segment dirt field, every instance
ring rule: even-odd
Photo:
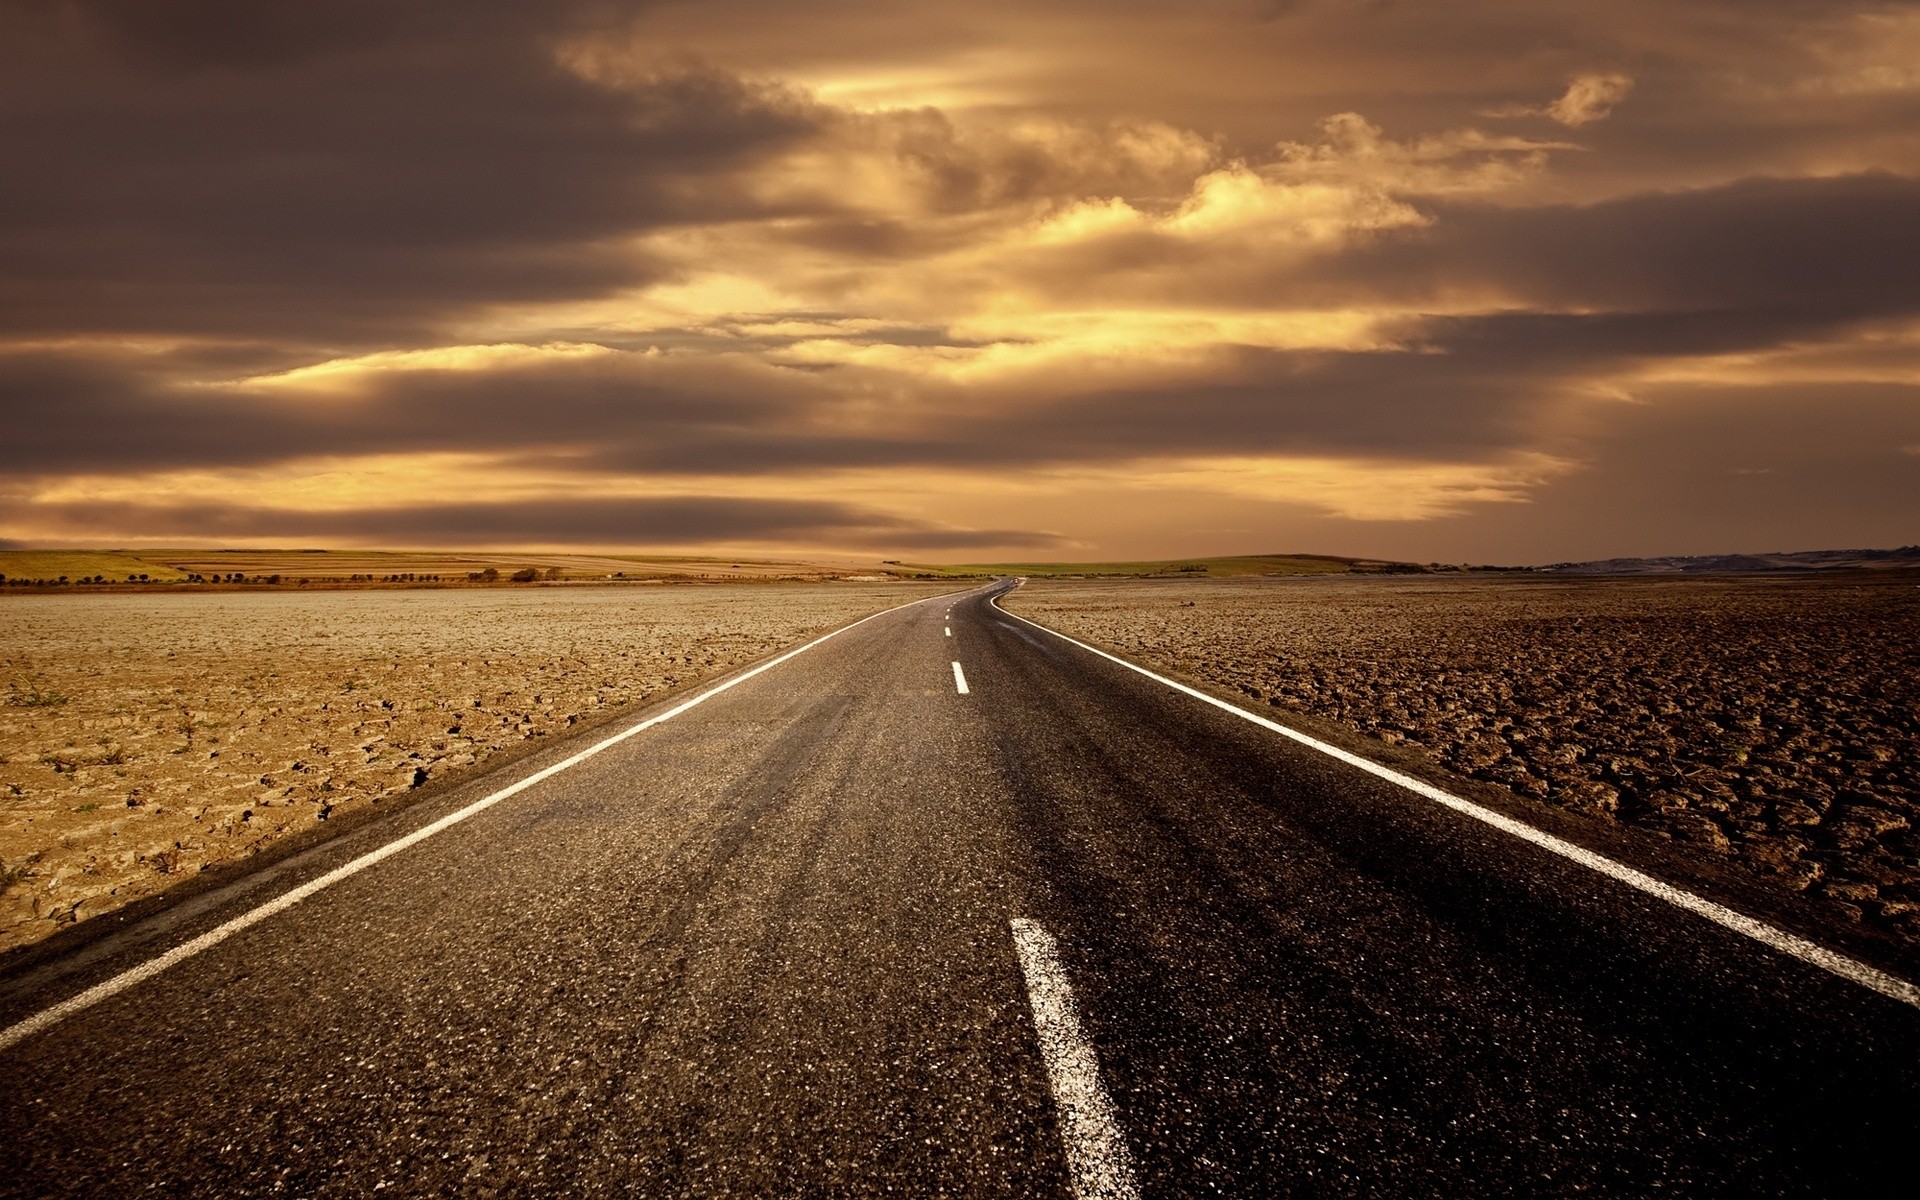
[[[529,571],[544,580],[670,579],[681,582],[735,580],[823,581],[862,578],[884,581],[907,573],[870,560],[834,559],[723,559],[698,557],[564,553],[459,553],[455,552],[315,549],[0,550],[0,582],[12,587],[65,588],[136,584],[149,588],[190,583],[200,586],[298,586],[304,584],[366,586],[435,584],[441,586],[478,582],[491,569],[489,583],[510,581],[517,572]]]
[[[1412,743],[1458,773],[1681,842],[1742,865],[1782,888],[1824,895],[1846,915],[1920,938],[1920,588],[1911,581],[1416,579],[1030,584],[1007,607],[1137,659],[1228,686],[1258,701],[1334,720],[1389,743]]]
[[[66,923],[98,915],[217,863],[250,854],[334,815],[410,789],[601,712],[739,665],[818,630],[942,589],[936,585],[843,583],[823,585],[760,584],[448,590],[7,596],[0,604],[0,950],[38,940]]]

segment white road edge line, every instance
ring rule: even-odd
[[[958,661],[952,661],[952,667],[957,694],[968,695],[970,691],[961,665]]]
[[[1849,981],[1920,1009],[1920,987],[1794,934],[1704,898],[1579,845],[1246,710],[1002,608],[995,596],[991,602],[1002,613],[1183,693],[1404,788],[1511,835]]]
[[[1055,941],[1036,921],[1016,916],[1010,922],[1017,955],[1025,977],[1036,1033],[1058,1113],[1058,1121],[1076,1200],[1134,1200],[1138,1194],[1132,1157],[1118,1126],[1115,1109],[1101,1079],[1097,1057],[1082,1031],[1075,997],[1058,957]]]
[[[65,1019],[133,987],[324,890],[634,736],[676,716],[861,624],[939,597],[930,597],[875,613],[834,630],[729,679],[661,713],[637,723],[434,822],[352,860],[159,955],[1,1030],[1,1052]]]

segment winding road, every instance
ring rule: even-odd
[[[1815,960],[1370,772],[1001,611],[1003,583],[882,613],[685,698],[486,775],[0,983],[0,1196],[1002,1196],[1857,1195],[1886,1174],[1909,1176],[1920,1083],[1920,1010],[1899,980]]]

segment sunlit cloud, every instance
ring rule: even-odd
[[[1583,72],[1573,77],[1560,97],[1544,104],[1505,104],[1483,110],[1484,115],[1496,117],[1546,117],[1573,129],[1606,118],[1633,90],[1634,80],[1621,72]]]
[[[1319,142],[1281,142],[1276,161],[1261,168],[1263,175],[1281,180],[1306,180],[1368,187],[1399,195],[1452,195],[1497,193],[1538,177],[1547,168],[1549,152],[1579,150],[1575,143],[1491,134],[1475,128],[1452,129],[1398,141],[1360,114],[1347,111],[1322,120]]]
[[[1792,90],[1807,95],[1868,96],[1920,92],[1920,13],[1910,9],[1860,12],[1845,15],[1837,26],[1810,41],[1820,69],[1800,75],[1792,83]]]
[[[1626,98],[1633,85],[1631,77],[1618,73],[1593,73],[1576,76],[1564,94],[1545,109],[1545,114],[1564,125],[1575,127],[1605,118]]]
[[[254,376],[234,381],[235,385],[250,388],[288,388],[308,390],[347,390],[363,384],[368,376],[396,372],[481,372],[557,359],[590,358],[611,353],[606,347],[592,344],[554,342],[540,345],[512,344],[459,345],[417,350],[387,351],[335,359],[270,374]]]
[[[932,108],[948,111],[960,111],[975,107],[1015,105],[1027,97],[1005,74],[1009,64],[1003,55],[974,55],[953,62],[907,66],[882,66],[839,70],[822,74],[797,73],[793,81],[829,105],[855,113],[873,113]]]
[[[1414,462],[1374,459],[1216,457],[1147,467],[1140,474],[1142,485],[1209,491],[1231,496],[1304,505],[1334,517],[1364,521],[1421,521],[1459,514],[1484,505],[1525,503],[1536,488],[1577,468],[1577,464],[1536,452],[1493,463]]]

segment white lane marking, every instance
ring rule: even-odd
[[[952,636],[952,632],[950,627],[944,629],[945,636],[950,637]]]
[[[1037,1037],[1057,1108],[1060,1128],[1076,1200],[1131,1200],[1138,1195],[1132,1158],[1118,1125],[1115,1109],[1103,1084],[1096,1057],[1081,1028],[1077,1005],[1052,937],[1032,919],[1016,917],[1010,921],[1016,950],[1026,981]]]
[[[1440,804],[1793,957],[1900,1002],[1920,1008],[1920,986],[1767,923],[1697,895],[1586,848],[1229,703],[1001,608],[1007,615],[1190,696],[1425,797]]]
[[[957,693],[963,695],[969,694],[969,688],[961,664],[957,661],[953,661],[952,667]]]
[[[927,601],[921,600],[876,613],[835,630],[723,682],[671,708],[604,739],[574,755],[522,779],[424,827],[365,854],[169,950],[0,1031],[0,1052],[69,1017],[116,995],[192,957],[332,886],[640,733],[666,721],[865,622]]]

